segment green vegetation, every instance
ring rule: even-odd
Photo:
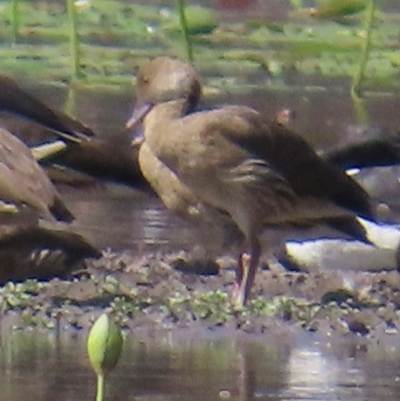
[[[366,68],[369,57],[370,50],[372,37],[372,29],[374,16],[375,6],[374,0],[369,0],[368,5],[366,9],[365,20],[365,36],[364,40],[362,44],[362,48],[359,65],[359,68],[355,74],[351,86],[351,95],[355,106],[356,112],[358,115],[358,119],[366,125],[368,121],[367,113],[365,112],[361,102],[360,101],[360,89],[361,83],[364,78]]]
[[[81,77],[79,85],[102,86],[120,86],[131,81],[137,66],[149,57],[165,54],[196,58],[196,65],[214,89],[233,92],[249,90],[254,86],[277,90],[286,89],[285,78],[292,73],[303,77],[302,83],[323,85],[324,80],[354,78],[353,88],[356,93],[361,81],[365,89],[395,90],[398,85],[400,51],[398,41],[400,14],[387,14],[377,9],[372,20],[371,3],[359,0],[332,0],[324,2],[317,10],[297,9],[291,13],[289,21],[273,23],[264,19],[250,19],[240,22],[228,23],[206,7],[190,6],[183,10],[184,2],[180,2],[178,7],[156,7],[112,0],[76,3],[67,9],[65,4],[54,2],[37,2],[19,1],[17,15],[13,12],[16,1],[9,1],[10,10],[0,15],[1,32],[0,67],[3,72],[32,79],[69,83],[71,77]],[[255,82],[250,78],[264,70],[266,74]],[[10,46],[18,32],[19,40],[16,45]],[[371,22],[364,26],[365,18]],[[363,46],[363,57],[359,57]],[[367,53],[368,62],[363,61]],[[182,41],[182,31],[186,32]]]
[[[80,64],[80,50],[78,30],[77,12],[74,0],[67,0],[67,4],[68,14],[70,25],[70,44],[71,48],[72,70],[72,78],[78,78],[82,77],[82,74]]]
[[[192,62],[194,61],[193,50],[191,41],[189,36],[189,32],[186,14],[185,11],[185,1],[183,0],[178,0],[178,7],[180,22],[180,26],[182,31],[183,39],[185,44],[186,52],[186,56],[189,61]]]
[[[123,341],[122,333],[109,316],[105,313],[99,317],[92,327],[89,333],[87,343],[87,351],[91,365],[97,376],[97,384],[96,401],[103,401],[104,385],[104,377],[114,369],[120,357],[122,349]]]
[[[19,15],[18,4],[19,0],[11,0],[11,21],[12,33],[13,41],[16,43],[18,39],[19,35]]]
[[[0,302],[2,316],[19,316],[14,321],[14,329],[34,328],[58,331],[62,328],[82,329],[92,322],[93,314],[97,315],[99,310],[107,310],[113,320],[104,317],[97,322],[92,330],[95,334],[89,336],[90,357],[93,368],[97,374],[107,374],[118,360],[116,351],[107,357],[102,351],[94,351],[92,347],[103,347],[105,352],[110,348],[116,347],[122,340],[116,332],[116,327],[133,330],[137,322],[150,321],[161,329],[176,327],[184,327],[197,322],[209,328],[222,327],[243,327],[259,322],[284,321],[311,331],[316,330],[316,322],[325,321],[336,321],[341,317],[362,310],[366,313],[372,314],[385,305],[376,299],[371,299],[368,295],[346,288],[334,288],[321,295],[320,300],[289,296],[259,296],[252,299],[246,308],[237,313],[232,310],[228,294],[225,290],[210,290],[205,287],[203,290],[190,290],[182,283],[185,277],[165,266],[165,273],[171,276],[168,285],[159,280],[151,285],[136,286],[117,279],[113,273],[93,273],[78,280],[55,280],[45,283],[29,280],[20,284],[7,283],[0,291]],[[139,280],[148,281],[143,275]],[[100,387],[104,378],[100,378]]]
[[[367,5],[367,0],[324,0],[319,6],[312,14],[315,17],[323,19],[333,19],[342,17],[346,17],[352,15],[357,14],[365,9]]]

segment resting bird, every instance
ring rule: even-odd
[[[4,75],[0,75],[0,111],[7,111],[29,119],[42,125],[56,132],[58,136],[62,133],[72,137],[83,137],[81,136],[91,137],[95,136],[94,132],[87,126],[63,113],[52,109],[24,90],[12,79]]]
[[[42,169],[34,159],[30,150],[25,144],[5,129],[0,129],[0,281],[33,277],[51,277],[56,269],[57,274],[65,274],[85,257],[99,257],[100,254],[90,242],[68,225],[74,218],[64,203],[60,195]],[[29,95],[25,99],[24,92],[16,90],[13,81],[0,78],[0,107],[19,114],[45,125],[59,134],[69,136],[90,135],[90,130],[78,122],[48,108]],[[58,261],[59,265],[54,264]]]
[[[139,122],[143,121],[144,143],[155,157],[205,206],[215,208],[230,216],[245,237],[237,268],[237,281],[232,296],[233,307],[240,309],[248,299],[258,266],[261,252],[260,236],[265,227],[293,225],[298,226],[309,226],[323,223],[364,242],[369,242],[363,229],[356,219],[356,215],[369,219],[374,219],[368,194],[352,179],[339,169],[320,158],[305,140],[282,125],[268,120],[255,110],[242,106],[225,106],[218,109],[187,114],[200,95],[200,84],[192,67],[181,61],[161,56],[140,67],[138,75],[137,105],[127,125],[130,129]],[[147,170],[139,155],[139,160],[144,176],[149,177],[155,173]]]
[[[88,240],[68,225],[74,218],[57,191],[46,174],[34,159],[28,147],[18,139],[4,129],[0,129],[0,282],[31,277],[36,278],[49,278],[55,275],[63,275],[76,268],[83,259],[89,257],[99,257],[100,253],[96,249]]]
[[[140,173],[137,162],[137,153],[133,152],[130,146],[130,140],[124,131],[115,134],[111,140],[103,139],[87,126],[63,113],[49,107],[23,89],[13,80],[4,75],[0,75],[0,111],[11,111],[13,115],[4,115],[0,117],[1,125],[14,134],[29,146],[41,145],[44,141],[51,145],[41,150],[38,157],[47,166],[54,164],[62,165],[77,171],[82,172],[96,178],[124,184],[132,187],[146,189],[147,187],[145,181]],[[30,119],[30,122],[14,118],[14,114]],[[51,143],[58,139],[60,140],[57,147]],[[32,124],[32,121],[41,124]]]
[[[372,129],[367,129],[348,139],[346,144],[340,143],[328,151],[324,153],[323,157],[332,163],[344,169],[355,168],[380,167],[391,166],[400,164],[400,133],[391,131]]]
[[[60,195],[42,169],[33,158],[30,149],[18,139],[4,129],[0,129],[0,198],[2,202],[14,204],[19,210],[28,207],[36,211],[37,215],[48,220],[56,220],[70,222],[73,220],[73,216],[64,203]]]
[[[71,272],[85,267],[84,262],[85,258],[98,258],[102,255],[87,238],[68,225],[51,222],[41,219],[35,219],[35,215],[14,217],[12,222],[4,223],[4,211],[0,210],[1,221],[0,226],[0,282],[25,280],[29,278],[40,279],[50,279],[54,277],[67,277]]]

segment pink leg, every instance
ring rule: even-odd
[[[245,252],[241,253],[239,257],[237,270],[236,271],[236,282],[232,294],[232,305],[235,310],[241,310],[246,303],[253,285],[259,262],[261,251],[259,242],[255,240],[252,242],[250,254]]]

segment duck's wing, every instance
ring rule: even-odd
[[[314,175],[314,166],[305,166],[298,160],[295,169],[285,167],[285,163],[290,163],[290,158],[281,165],[280,155],[276,155],[278,159],[268,157],[268,148],[271,137],[259,115],[253,110],[234,106],[213,111],[194,114],[171,122],[168,128],[168,139],[161,138],[164,145],[161,149],[160,155],[175,172],[177,176],[205,202],[230,214],[243,233],[248,237],[258,232],[266,225],[284,225],[289,224],[312,225],[317,221],[329,223],[338,219],[350,221],[339,229],[359,239],[365,240],[365,233],[355,221],[354,213],[331,197],[316,190],[306,181],[309,188],[303,188],[293,173]],[[307,145],[304,149],[310,153],[310,157],[305,157],[306,162],[310,160],[319,167],[319,159]],[[299,166],[306,167],[306,171],[301,170]],[[309,180],[315,179],[311,176]]]
[[[226,122],[217,127],[218,131],[227,139],[255,157],[265,161],[270,167],[274,171],[285,179],[296,194],[303,197],[312,197],[330,202],[340,207],[350,210],[363,217],[373,219],[373,214],[369,196],[365,190],[344,172],[335,166],[319,157],[312,147],[300,136],[281,125],[267,121],[258,113],[251,109],[243,107],[226,107],[228,117]]]
[[[0,224],[0,283],[12,280],[25,280],[29,278],[42,279],[50,279],[54,277],[63,277],[69,274],[74,270],[85,267],[83,263],[85,258],[97,258],[102,255],[89,240],[65,224],[41,221],[32,221],[28,222],[26,220],[17,224]]]
[[[317,222],[326,224],[361,241],[368,242],[364,228],[358,222],[353,213],[329,200],[311,195],[300,195],[294,191],[292,185],[269,164],[262,159],[250,158],[231,168],[223,168],[219,170],[218,177],[223,187],[228,188],[229,199],[228,212],[232,215],[236,214],[236,220],[246,233],[246,227],[257,227],[261,229],[263,225],[276,226],[288,225],[305,226],[312,226]]]
[[[79,138],[84,137],[93,137],[95,134],[89,127],[67,115],[59,111],[54,110],[24,90],[12,79],[4,75],[0,75],[0,110],[12,112],[41,124],[61,135],[65,135]]]
[[[343,169],[388,166],[396,165],[400,164],[400,132],[389,132],[377,130],[371,130],[367,134],[346,143],[342,143],[327,151],[322,154],[323,158],[331,163],[336,165]]]
[[[70,221],[74,218],[63,202],[60,196],[43,170],[34,159],[28,147],[7,131],[0,129],[0,200],[22,206],[27,206],[32,208],[38,212],[41,217],[50,218],[54,218],[65,221]]]

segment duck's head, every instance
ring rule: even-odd
[[[178,59],[166,57],[158,57],[142,65],[139,69],[137,75],[136,98],[136,104],[133,112],[126,124],[127,128],[132,128],[139,122],[143,120],[146,115],[154,106],[158,104],[175,100],[185,100],[186,104],[186,110],[191,111],[197,104],[201,95],[201,87],[197,73],[191,65]]]

